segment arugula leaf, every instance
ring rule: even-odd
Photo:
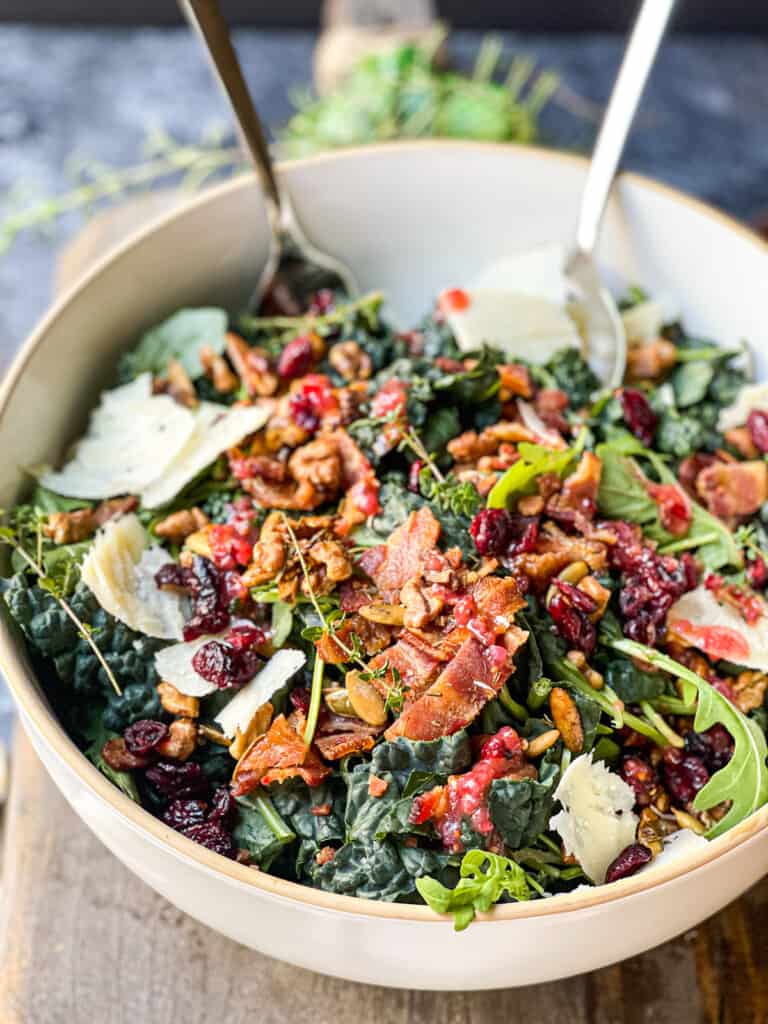
[[[716,838],[768,802],[768,747],[765,736],[756,723],[742,713],[726,698],[708,682],[689,669],[654,649],[630,640],[621,640],[612,642],[612,647],[631,658],[636,658],[649,663],[694,686],[698,694],[698,705],[693,726],[695,731],[703,732],[715,724],[722,724],[734,740],[733,755],[727,765],[715,773],[697,795],[693,803],[694,809],[701,811],[708,810],[726,800],[732,801],[730,811],[707,832],[707,838]]]
[[[419,893],[432,910],[439,914],[453,914],[455,931],[464,930],[473,920],[477,912],[486,912],[506,894],[514,901],[524,901],[532,897],[524,869],[517,863],[505,857],[484,851],[473,850],[465,853],[460,866],[460,879],[454,889],[449,889],[432,877],[417,878],[416,887]]]
[[[597,446],[596,453],[603,463],[601,481],[597,499],[600,512],[609,518],[627,520],[640,524],[647,535],[661,544],[675,544],[681,541],[663,528],[660,521],[658,506],[648,493],[641,479],[632,456],[646,457],[652,464],[662,482],[679,486],[679,481],[657,453],[651,451],[630,436],[622,433],[610,441]],[[692,521],[685,538],[687,548],[697,548],[697,555],[708,568],[717,570],[727,565],[742,566],[742,557],[739,549],[726,525],[695,502],[691,502]]]
[[[546,828],[554,806],[554,791],[559,775],[558,765],[544,762],[538,779],[496,779],[491,784],[488,801],[491,820],[504,841],[505,846],[515,850],[532,843]]]
[[[127,381],[145,372],[156,374],[165,372],[169,360],[174,359],[181,363],[191,379],[195,380],[204,374],[199,355],[202,346],[207,345],[217,353],[221,353],[225,346],[225,337],[228,325],[228,316],[223,309],[212,307],[182,309],[143,335],[135,349],[121,357],[119,371],[121,380]]]
[[[90,507],[92,503],[83,499],[69,498],[58,494],[38,484],[35,488],[29,503],[45,514],[73,511]]]
[[[545,473],[554,473],[562,477],[582,450],[586,439],[586,432],[582,431],[580,437],[574,445],[563,450],[555,450],[536,444],[523,442],[518,445],[519,460],[514,463],[495,484],[488,496],[487,507],[506,509],[516,497],[531,490],[536,478]]]

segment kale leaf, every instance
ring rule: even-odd
[[[51,659],[61,681],[83,695],[111,691],[111,684],[100,666],[92,649],[53,596],[37,585],[30,585],[25,577],[16,574],[12,579],[4,595],[9,611],[24,633],[31,647],[42,656]],[[90,634],[120,684],[127,687],[132,681],[154,686],[157,682],[153,654],[166,643],[134,632],[102,609],[89,589],[81,581],[68,602],[80,620],[90,628]]]
[[[262,795],[251,795],[236,797],[238,820],[233,832],[233,837],[238,847],[246,850],[262,869],[267,870],[283,848],[294,841],[296,836],[282,820],[268,798]]]
[[[569,347],[556,352],[546,364],[544,368],[554,379],[555,385],[569,396],[571,407],[577,409],[589,403],[591,396],[600,386],[600,382],[577,348]]]
[[[628,704],[636,704],[641,701],[652,700],[661,695],[665,689],[664,677],[659,673],[649,673],[638,668],[632,661],[622,658],[614,658],[604,667],[603,672],[606,684],[617,693],[621,700]]]
[[[488,802],[491,820],[508,848],[515,850],[532,843],[546,829],[554,807],[554,795],[559,773],[558,766],[544,762],[538,779],[496,779],[491,784]]]
[[[450,859],[447,854],[416,847],[407,847],[391,839],[379,841],[353,841],[342,846],[330,861],[312,870],[313,883],[321,889],[335,893],[391,902],[412,897],[416,890],[417,880],[425,876],[443,873]]]
[[[277,812],[300,841],[295,867],[298,878],[314,866],[314,856],[321,847],[343,843],[345,836],[344,809],[344,793],[340,778],[334,775],[321,785],[310,788],[302,780],[292,780],[270,787],[270,796]]]

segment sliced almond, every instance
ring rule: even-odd
[[[384,725],[387,721],[387,712],[384,700],[375,688],[355,670],[346,674],[346,689],[350,703],[357,716],[369,725],[376,726]]]

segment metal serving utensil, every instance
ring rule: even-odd
[[[644,0],[628,42],[624,57],[600,129],[592,156],[581,200],[573,245],[566,259],[564,270],[569,284],[576,295],[576,314],[587,340],[589,363],[606,386],[613,388],[621,385],[626,362],[626,338],[620,314],[612,297],[602,283],[593,257],[605,208],[632,123],[677,0]]]
[[[347,266],[308,240],[295,215],[288,193],[279,182],[261,123],[246,83],[218,0],[179,0],[182,11],[202,39],[218,79],[229,101],[245,145],[261,183],[271,236],[267,261],[259,277],[250,305],[251,310],[257,310],[268,292],[279,285],[283,304],[291,302],[291,288],[306,295],[320,287],[339,287],[352,296],[359,292],[354,276]],[[298,303],[295,312],[301,312]]]

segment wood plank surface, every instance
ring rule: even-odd
[[[487,993],[431,993],[382,989],[333,980],[260,956],[212,932],[176,910],[126,870],[83,825],[61,798],[20,730],[15,743],[6,836],[0,919],[0,1024],[242,1024],[485,1024],[648,1024],[768,1024],[768,879],[707,923],[680,939],[618,965],[559,983]],[[62,257],[58,285],[63,288],[108,244],[174,199],[170,196],[100,214]]]

